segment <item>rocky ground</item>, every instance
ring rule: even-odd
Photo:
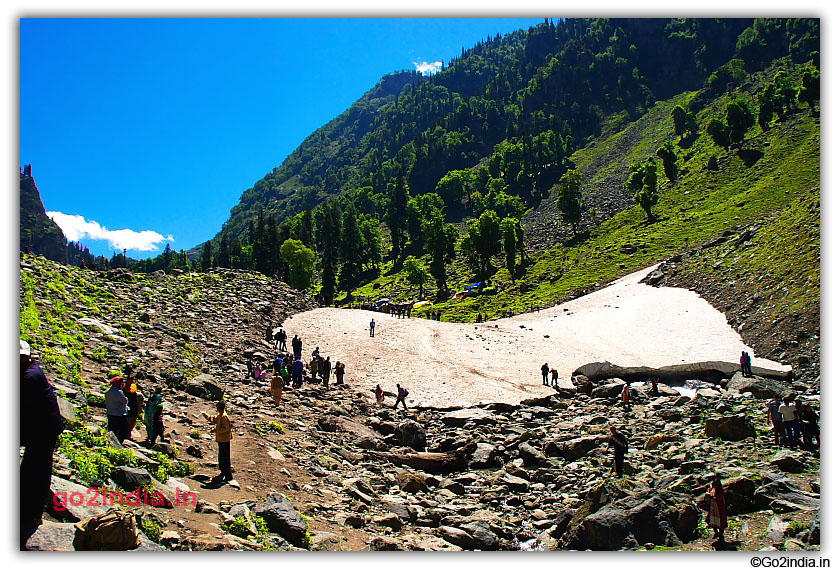
[[[405,550],[518,549],[811,549],[819,547],[819,455],[775,449],[767,428],[762,398],[795,390],[819,405],[816,387],[777,379],[745,379],[737,374],[688,398],[664,386],[662,396],[652,397],[645,387],[636,387],[633,409],[626,413],[615,403],[624,380],[600,379],[589,396],[581,391],[581,377],[555,393],[475,406],[376,408],[368,386],[305,384],[302,389],[285,392],[281,406],[275,406],[265,386],[246,379],[244,354],[267,359],[273,348],[264,338],[265,328],[314,306],[311,300],[276,282],[246,272],[218,271],[205,276],[96,274],[26,256],[22,263],[22,335],[30,339],[63,400],[62,411],[74,431],[63,436],[75,447],[63,447],[55,456],[53,491],[58,498],[101,484],[122,492],[141,486],[161,492],[170,505],[130,507],[149,536],[140,549],[212,550],[221,549]],[[100,399],[109,371],[134,361],[142,389],[163,384],[167,443],[152,450],[129,441],[121,452],[117,443],[85,434],[101,431],[105,421]],[[216,489],[207,482],[216,473],[215,442],[201,411],[212,412],[212,400],[224,391],[235,430],[232,448],[235,481]],[[67,510],[52,508],[29,547],[52,550],[72,547],[72,522],[103,508],[66,504]],[[704,521],[704,494],[714,470],[723,476],[731,515],[726,544],[711,544]],[[610,472],[606,441],[609,425],[616,425],[631,437],[626,476],[620,479]],[[91,479],[80,450],[99,451],[111,458],[102,475]],[[186,490],[195,493],[196,504],[176,505]],[[146,435],[141,427],[133,436],[139,442]]]

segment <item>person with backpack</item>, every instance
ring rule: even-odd
[[[61,416],[55,391],[38,363],[31,359],[31,347],[27,342],[20,340],[20,445],[25,448],[20,465],[20,547],[24,550],[26,541],[35,532],[42,521],[43,508],[50,494],[54,450],[59,436],[64,429],[64,421]]]
[[[407,410],[407,406],[405,400],[408,394],[408,390],[397,383],[397,399],[394,406],[396,410],[400,402],[403,404],[405,410]]]
[[[559,387],[559,373],[557,369],[555,368],[551,368],[550,372],[551,376],[551,386],[554,387]]]
[[[164,442],[164,428],[162,416],[163,407],[162,398],[162,391],[161,387],[156,387],[145,408],[144,415],[144,423],[147,429],[147,439],[150,447],[155,445],[155,441],[159,436]]]
[[[549,384],[548,377],[550,369],[547,363],[547,362],[542,365],[541,369],[543,385],[544,385],[548,386]]]
[[[221,400],[216,403],[217,414],[212,416],[202,411],[204,418],[214,425],[214,431],[215,437],[218,447],[218,465],[221,473],[213,480],[217,482],[225,482],[233,480],[230,450],[230,444],[232,437],[232,423],[225,411],[225,402]]]
[[[116,376],[110,379],[111,387],[105,392],[105,400],[107,420],[107,429],[115,434],[119,442],[122,443],[127,435],[128,420],[127,416],[128,410],[128,399],[122,389],[124,384],[124,380],[123,376]]]
[[[626,435],[621,432],[614,426],[610,426],[610,437],[608,441],[608,447],[613,447],[614,453],[614,468],[618,477],[623,477],[623,468],[624,458],[629,448],[629,444]]]

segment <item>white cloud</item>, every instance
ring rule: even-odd
[[[87,221],[82,215],[70,215],[55,211],[46,213],[62,230],[68,240],[78,242],[84,239],[97,240],[107,240],[111,247],[118,250],[153,251],[161,248],[164,241],[175,242],[174,237],[170,235],[166,237],[157,232],[150,230],[137,231],[130,229],[109,230],[94,220]]]
[[[424,61],[422,62],[414,62],[416,70],[426,75],[432,75],[442,70],[443,63],[442,61],[428,62]]]

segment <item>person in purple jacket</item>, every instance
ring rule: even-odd
[[[57,439],[64,429],[64,422],[60,413],[56,395],[39,364],[31,359],[31,350],[29,344],[20,340],[20,443],[25,449],[20,465],[20,540],[21,550],[25,549],[26,540],[35,532],[42,521],[43,509],[49,495],[52,471],[53,455]]]

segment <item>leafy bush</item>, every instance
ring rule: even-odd
[[[142,521],[141,528],[142,532],[151,540],[155,542],[158,542],[162,533],[162,528],[158,522],[151,518],[147,518]]]

